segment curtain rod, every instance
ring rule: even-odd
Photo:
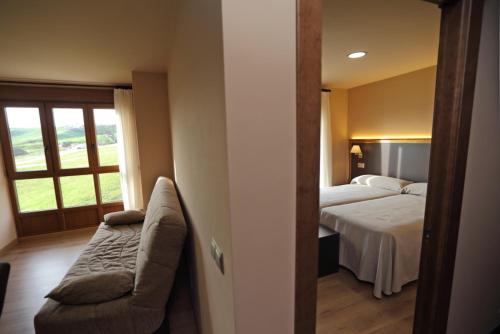
[[[324,92],[331,92],[331,89],[322,88],[321,91]]]
[[[32,82],[26,81],[10,81],[0,80],[0,85],[15,85],[36,86],[55,87],[78,88],[102,89],[132,89],[132,85],[127,84],[121,85],[105,85],[91,84],[87,84],[55,83]]]

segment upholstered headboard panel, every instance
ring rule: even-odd
[[[351,178],[365,174],[371,174],[388,176],[400,178],[418,182],[427,182],[428,176],[430,157],[430,140],[425,139],[421,140],[350,140],[349,152],[353,145],[360,145],[363,155],[360,160],[355,154],[350,154],[350,166]],[[364,163],[364,169],[357,163]]]

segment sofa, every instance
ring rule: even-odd
[[[61,284],[72,279],[90,277],[85,275],[125,271],[134,273],[131,291],[115,299],[98,303],[68,304],[61,303],[49,298],[36,315],[34,320],[36,333],[42,334],[57,333],[87,334],[96,333],[142,333],[153,333],[164,326],[165,309],[172,287],[187,231],[186,225],[173,181],[161,176],[156,183],[142,223],[109,226],[102,222],[84,250],[65,276]],[[109,288],[113,285],[108,283]]]

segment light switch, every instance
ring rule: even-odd
[[[224,261],[223,254],[221,250],[215,240],[212,237],[211,244],[211,255],[222,274],[224,274]]]
[[[357,166],[358,168],[363,169],[365,168],[365,163],[359,163],[358,161]]]

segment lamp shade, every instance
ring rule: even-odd
[[[362,153],[361,149],[359,145],[353,145],[350,152],[352,154],[362,154]]]

